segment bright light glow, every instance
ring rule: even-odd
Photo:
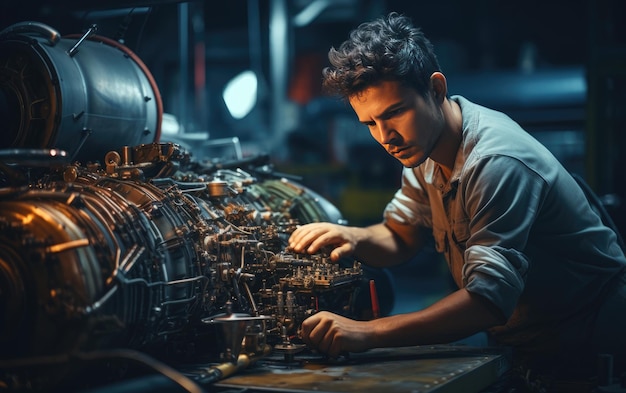
[[[29,225],[34,220],[35,216],[35,215],[31,213],[21,217],[22,221],[22,225]]]
[[[308,4],[304,9],[294,16],[293,23],[298,27],[303,27],[309,25],[316,18],[327,8],[331,5],[331,0],[316,0]]]
[[[252,110],[256,103],[258,81],[254,72],[249,70],[247,70],[239,74],[228,83],[224,89],[223,94],[223,98],[229,112],[234,119],[241,119],[247,115]]]

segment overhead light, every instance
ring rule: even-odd
[[[227,108],[232,117],[236,119],[241,119],[248,115],[254,107],[256,103],[258,83],[256,75],[252,70],[246,70],[236,76],[228,82],[223,91],[223,98]]]

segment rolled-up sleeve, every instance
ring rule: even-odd
[[[529,258],[526,254],[529,236],[550,186],[550,182],[544,178],[528,163],[513,157],[502,155],[470,157],[453,192],[443,195],[440,189],[432,184],[432,168],[404,169],[401,187],[387,206],[384,215],[386,220],[394,220],[402,224],[422,226],[432,228],[437,250],[445,255],[457,283],[471,292],[478,294],[492,302],[507,319],[511,316],[524,289],[529,267]],[[549,170],[543,170],[543,174],[551,175]]]
[[[476,245],[467,249],[465,253],[466,261],[463,267],[462,274],[466,289],[473,293],[477,293],[489,300],[498,307],[507,319],[512,314],[518,299],[524,287],[524,275],[528,268],[528,260],[524,255],[514,250]]]
[[[459,187],[460,199],[469,218],[469,237],[466,241],[462,274],[463,283],[468,291],[477,293],[488,299],[498,307],[507,318],[511,316],[520,296],[524,289],[525,281],[529,267],[529,260],[525,253],[530,232],[536,220],[548,188],[548,183],[525,163],[507,156],[485,157],[475,163]]]

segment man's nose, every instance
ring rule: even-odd
[[[393,126],[389,122],[385,121],[378,122],[378,139],[381,144],[388,144],[395,138],[396,132]]]

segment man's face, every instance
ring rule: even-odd
[[[360,122],[366,125],[374,139],[384,147],[388,153],[397,159],[406,167],[417,167],[429,157],[436,145],[443,131],[445,123],[443,112],[432,98],[425,99],[412,88],[403,86],[398,81],[385,81],[379,84],[371,86],[348,99]]]

